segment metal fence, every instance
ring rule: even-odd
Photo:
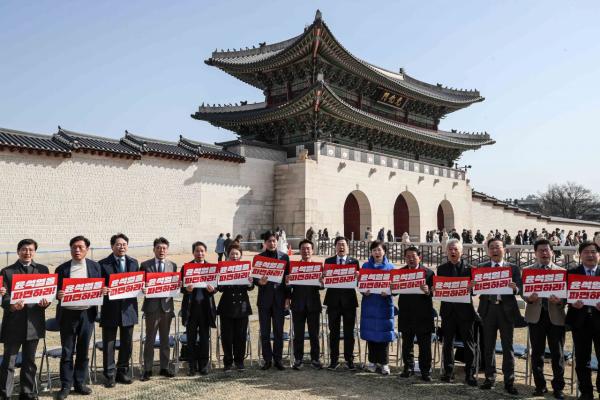
[[[386,244],[388,248],[387,257],[392,262],[401,265],[405,264],[404,251],[408,246],[416,246],[420,251],[423,264],[429,266],[437,266],[447,261],[444,244],[438,243],[409,243],[393,242]],[[513,263],[522,268],[536,263],[533,246],[525,245],[507,245],[505,255],[505,261]],[[468,264],[475,265],[489,261],[486,246],[482,244],[464,244],[462,257]],[[554,248],[554,262],[558,265],[568,268],[578,265],[577,247],[560,246]],[[370,254],[369,246],[371,242],[365,241],[349,241],[349,255],[360,260],[367,260]],[[316,249],[317,255],[330,256],[335,254],[334,239],[330,240],[319,240]]]

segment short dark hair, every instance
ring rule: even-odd
[[[197,246],[202,246],[206,252],[207,248],[207,247],[205,243],[201,241],[197,241],[192,244],[192,252],[194,252]]]
[[[348,243],[348,239],[346,237],[342,236],[337,236],[334,241],[334,246],[336,246],[339,241],[346,241],[347,245]]]
[[[504,248],[504,243],[500,238],[496,237],[491,237],[486,243],[486,247],[489,248],[491,244],[491,243],[496,242],[496,241],[501,243]]]
[[[542,238],[543,239],[539,239],[534,242],[534,251],[538,251],[537,250],[539,246],[547,245],[549,246],[551,250],[553,250],[553,246],[551,242],[549,240]]]
[[[314,245],[312,241],[308,239],[303,239],[301,242],[300,240],[299,247],[297,248],[301,249],[303,244],[310,244],[312,249],[314,249]]]
[[[419,257],[421,254],[421,253],[419,249],[415,246],[408,246],[404,251],[404,256],[406,256],[407,252],[415,252]]]
[[[82,235],[80,235],[73,237],[69,242],[69,247],[72,247],[74,243],[78,242],[79,241],[83,241],[85,244],[87,249],[88,248],[89,248],[91,243],[90,240]]]
[[[235,249],[239,251],[241,255],[242,254],[243,254],[242,248],[240,244],[236,242],[235,242],[228,246],[227,253],[227,255],[228,257],[231,251],[231,250]]]
[[[277,236],[275,232],[268,230],[270,231],[266,231],[262,236],[264,242],[268,241],[271,237],[275,237],[277,240]]]
[[[581,254],[582,252],[586,247],[593,246],[595,247],[597,252],[600,252],[600,247],[597,243],[590,241],[583,241],[578,247],[578,253]]]
[[[26,239],[22,239],[22,240],[18,242],[17,247],[17,251],[19,251],[23,246],[32,245],[33,245],[35,250],[37,251],[38,247],[38,243],[33,239],[27,238]]]
[[[115,244],[118,239],[122,239],[129,243],[129,239],[125,234],[121,233],[117,233],[111,237],[110,242],[111,247],[115,245]]]
[[[165,244],[168,248],[170,245],[170,244],[168,240],[166,238],[162,237],[159,237],[155,239],[153,243],[153,247],[155,247],[160,244]]]
[[[382,248],[384,251],[384,253],[387,253],[387,246],[384,242],[379,240],[376,240],[371,243],[370,248],[371,251],[378,247],[382,247]]]

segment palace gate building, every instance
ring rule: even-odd
[[[600,224],[550,217],[523,210],[472,189],[463,169],[454,168],[461,153],[495,143],[489,134],[439,130],[439,122],[446,115],[485,100],[477,90],[461,90],[421,81],[403,71],[387,71],[355,56],[343,47],[317,11],[314,21],[298,36],[273,44],[262,43],[249,49],[215,51],[205,62],[264,92],[264,102],[218,105],[202,104],[191,117],[233,131],[238,139],[213,145],[182,137],[173,141],[159,141],[126,131],[121,140],[76,132],[59,127],[55,134],[43,135],[0,128],[0,216],[2,223],[0,250],[12,249],[19,238],[32,236],[48,247],[65,247],[71,235],[86,234],[96,245],[106,245],[111,234],[122,230],[136,243],[147,243],[160,234],[186,246],[199,238],[213,243],[219,232],[241,233],[245,237],[257,237],[262,230],[282,226],[290,236],[302,236],[310,226],[362,240],[368,226],[376,233],[380,228],[391,229],[397,239],[407,232],[413,241],[423,241],[428,229],[506,229],[514,235],[518,229],[549,228],[600,230]]]

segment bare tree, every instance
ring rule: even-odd
[[[597,219],[600,206],[600,197],[588,189],[581,185],[574,182],[568,182],[564,184],[553,184],[549,186],[547,191],[539,194],[541,212],[547,215],[575,219]]]

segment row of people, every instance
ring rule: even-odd
[[[258,286],[257,303],[264,370],[271,368],[283,369],[283,328],[286,309],[291,307],[295,337],[303,338],[307,324],[310,340],[311,366],[320,369],[319,318],[322,308],[319,287],[289,285],[287,279],[275,284],[264,277],[248,281],[247,285],[225,287],[183,288],[182,319],[187,331],[189,354],[189,375],[208,373],[209,332],[219,313],[225,370],[244,369],[248,319],[252,310],[247,292]],[[517,394],[514,384],[513,330],[522,318],[515,297],[522,289],[520,269],[504,262],[504,246],[502,240],[490,239],[487,244],[491,267],[512,266],[512,295],[480,296],[478,310],[470,303],[442,302],[440,310],[443,336],[443,381],[452,381],[454,369],[454,338],[459,334],[465,346],[466,383],[475,386],[475,325],[478,320],[482,327],[485,379],[481,389],[491,389],[495,382],[495,342],[499,330],[502,344],[504,385],[508,393]],[[0,369],[0,397],[11,397],[17,352],[22,351],[21,398],[34,398],[35,354],[38,343],[45,333],[45,310],[50,303],[46,301],[33,305],[20,302],[10,305],[10,289],[13,275],[20,274],[48,273],[48,268],[33,261],[38,243],[26,238],[17,245],[18,261],[2,270],[3,284],[1,290],[4,313],[0,339],[4,344],[4,356]],[[415,247],[405,248],[406,268],[426,270],[426,284],[421,287],[422,294],[398,294],[398,329],[402,336],[403,378],[414,374],[413,342],[416,337],[419,348],[419,364],[423,380],[431,381],[431,340],[434,329],[433,286],[434,271],[421,266],[419,250]],[[540,299],[535,294],[527,298],[525,317],[529,327],[532,346],[532,366],[537,395],[547,391],[543,368],[545,344],[547,339],[552,358],[554,396],[562,399],[564,386],[564,348],[565,301],[557,298]],[[59,289],[64,278],[105,278],[107,285],[110,274],[142,270],[149,272],[177,272],[177,265],[168,259],[169,242],[162,237],[154,241],[154,258],[141,264],[127,255],[128,239],[123,233],[111,237],[112,254],[97,263],[85,257],[91,243],[83,236],[74,237],[70,242],[72,260],[58,266]],[[60,301],[57,310],[62,349],[60,368],[61,389],[56,398],[65,399],[73,388],[78,394],[91,394],[91,389],[84,384],[88,373],[88,348],[97,312],[97,307],[61,307]],[[137,298],[111,300],[105,296],[100,319],[103,342],[103,365],[106,387],[113,387],[116,382],[127,384],[132,382],[128,375],[134,325],[138,323]],[[360,321],[360,338],[367,341],[369,357],[367,370],[389,374],[388,351],[389,343],[395,340],[393,295],[367,293],[362,298]],[[342,321],[346,369],[354,370],[354,329],[358,302],[355,289],[329,289],[325,294],[330,334],[330,370],[339,369],[339,345]],[[577,373],[583,398],[589,398],[592,391],[589,363],[592,343],[600,343],[600,307],[589,307],[576,303],[569,306],[567,320],[572,327],[577,361]],[[146,320],[146,343],[154,343],[157,330],[160,334],[160,374],[169,378],[169,331],[174,313],[173,298],[145,299],[142,309]],[[438,276],[471,276],[471,267],[462,260],[462,246],[459,240],[448,240],[447,245],[448,262],[437,267]],[[581,265],[570,273],[599,275],[600,250],[596,243],[586,242],[580,246]],[[386,244],[376,240],[371,245],[371,257],[361,268],[388,270],[396,268],[386,258]],[[552,244],[545,239],[534,244],[536,264],[528,268],[559,269],[552,262]],[[359,262],[348,255],[348,241],[339,236],[335,241],[336,256],[324,260],[328,264],[345,264],[359,267]],[[264,237],[265,251],[259,255],[289,262],[287,254],[278,251],[276,234],[268,232]],[[144,370],[141,380],[151,379],[154,353],[153,346],[146,346],[144,352]],[[304,356],[304,339],[294,342],[294,369],[301,369]],[[197,241],[192,248],[195,263],[206,263],[207,246]],[[303,261],[313,261],[313,242],[304,239],[300,244],[300,256]],[[243,255],[240,245],[231,245],[227,257],[237,262]],[[115,347],[118,330],[120,341],[119,356],[115,363]],[[219,306],[215,307],[214,294],[221,291]],[[56,298],[60,300],[65,293],[59,290]]]

